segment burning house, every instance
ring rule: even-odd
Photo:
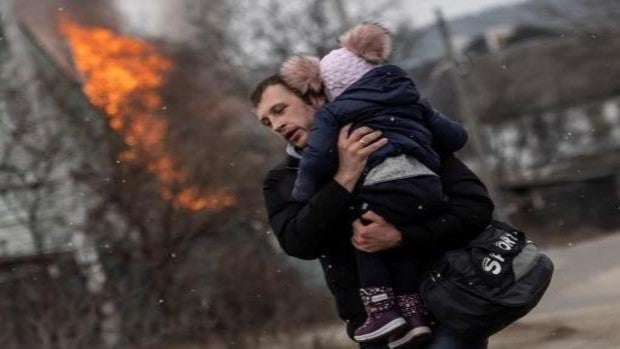
[[[144,40],[118,33],[109,28],[80,22],[67,10],[48,3],[3,1],[0,49],[0,62],[3,80],[0,103],[2,141],[0,145],[0,250],[0,282],[39,274],[62,280],[83,281],[82,286],[67,291],[83,289],[88,295],[73,295],[75,302],[85,297],[93,301],[97,322],[90,327],[78,347],[98,336],[105,345],[116,346],[121,340],[121,322],[142,321],[139,309],[151,311],[151,303],[168,312],[175,302],[166,298],[174,286],[176,259],[186,259],[193,243],[223,225],[214,214],[235,208],[239,198],[233,187],[219,188],[213,174],[202,175],[185,164],[169,143],[171,128],[163,91],[167,78],[174,70],[174,59]],[[61,326],[49,329],[49,337],[58,337]],[[29,330],[25,329],[6,329],[16,334]],[[226,160],[228,172],[244,173],[229,166]],[[117,301],[123,291],[127,304]],[[28,326],[29,321],[16,321],[16,325]],[[213,132],[230,133],[229,129],[223,128]],[[142,295],[130,297],[128,290]],[[155,321],[162,321],[160,316],[150,316]],[[78,321],[69,326],[86,326]],[[78,320],[67,314],[65,320]],[[195,295],[198,305],[202,296]],[[53,307],[49,304],[37,307]]]

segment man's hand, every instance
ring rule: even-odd
[[[339,161],[338,169],[334,179],[350,192],[352,192],[367,163],[369,156],[375,151],[388,143],[387,138],[381,138],[382,132],[373,130],[367,127],[363,126],[355,130],[349,135],[352,124],[348,124],[341,129],[339,133],[338,143]]]
[[[380,216],[372,211],[367,211],[359,218],[353,222],[353,233],[352,242],[355,248],[361,251],[372,253],[396,247],[402,243],[402,233],[391,224],[386,221]]]

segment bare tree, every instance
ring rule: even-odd
[[[43,85],[32,44],[19,27],[18,18],[15,14],[12,1],[2,1],[0,28],[3,35],[0,52],[0,176],[6,185],[0,191],[0,229],[10,232],[6,258],[22,255],[33,259],[34,263],[44,257],[85,252],[81,247],[72,245],[76,237],[83,236],[83,216],[79,216],[80,208],[88,206],[88,190],[75,182],[72,172],[88,154],[83,152],[53,98]],[[5,289],[17,309],[28,313],[18,318],[15,326],[0,335],[13,345],[35,346],[44,348],[79,347],[91,342],[97,332],[95,324],[106,317],[97,312],[102,303],[94,297],[105,277],[95,254],[91,251],[86,259],[75,258],[79,267],[61,277],[72,280],[71,289],[60,289],[57,283],[58,273],[44,268],[35,272],[35,278],[14,267],[5,273],[9,287]],[[35,316],[30,306],[40,309]],[[28,338],[23,331],[37,334]],[[83,277],[87,284],[79,285]]]
[[[72,171],[79,163],[80,156],[89,156],[80,153],[78,142],[69,135],[71,131],[62,120],[61,113],[50,95],[45,90],[27,38],[22,33],[12,10],[12,1],[3,2],[1,29],[4,35],[0,49],[2,53],[0,64],[0,140],[0,174],[4,186],[0,190],[0,201],[3,209],[0,214],[5,223],[4,228],[19,227],[30,235],[34,249],[29,253],[42,253],[50,249],[57,248],[71,240],[72,233],[70,212],[74,210],[75,199],[86,193],[72,192],[77,189],[72,184]]]
[[[165,153],[180,180],[164,183],[153,169],[153,154],[145,148],[134,151],[138,156],[126,161],[121,155],[132,149],[132,141],[125,132],[136,124],[114,125],[108,109],[82,90],[93,76],[82,68],[67,36],[68,67],[75,67],[68,76],[24,26],[25,39],[0,41],[0,45],[22,41],[19,55],[1,63],[0,110],[0,177],[6,185],[0,188],[0,198],[11,211],[5,215],[25,228],[43,252],[51,239],[78,252],[74,255],[81,277],[71,270],[63,278],[85,280],[79,288],[87,295],[72,295],[84,309],[67,308],[63,298],[49,304],[50,312],[31,325],[41,333],[37,343],[50,342],[58,347],[61,336],[65,347],[83,347],[85,341],[92,341],[92,331],[111,335],[110,345],[117,345],[120,338],[129,344],[151,344],[186,338],[204,342],[210,332],[221,332],[232,338],[248,333],[256,337],[272,326],[284,331],[289,324],[324,320],[325,293],[316,294],[280,254],[274,253],[264,216],[260,189],[263,175],[275,160],[283,144],[269,136],[252,117],[246,95],[254,78],[248,71],[267,75],[283,57],[301,48],[320,55],[336,45],[335,40],[343,25],[333,11],[334,2],[321,1],[302,2],[292,7],[271,0],[259,1],[257,9],[270,23],[258,32],[230,25],[223,19],[239,16],[245,5],[233,6],[228,2],[191,0],[187,19],[194,25],[193,44],[182,46],[166,42],[148,43],[96,25],[116,24],[101,17],[71,0],[61,12],[76,14],[77,26],[87,34],[89,29],[148,48],[151,53],[173,63],[159,77],[164,82],[148,92],[141,86],[129,92],[121,104],[126,120],[138,120],[138,115],[166,127],[155,147]],[[196,209],[181,205],[177,199],[189,188],[196,197],[214,199]],[[294,295],[306,295],[315,308],[297,309]],[[31,299],[55,282],[27,286]],[[218,204],[217,195],[234,196],[234,205]],[[83,328],[74,329],[77,315],[84,315]],[[121,50],[119,60],[131,61],[130,55]],[[382,12],[390,1],[377,5],[376,10]],[[0,330],[0,342],[11,336]],[[249,24],[258,24],[262,19],[253,17]],[[159,102],[149,106],[151,96]],[[80,76],[80,81],[72,80],[71,75]],[[107,8],[97,1],[97,8]],[[66,315],[62,310],[76,310]],[[231,315],[230,308],[240,309]],[[349,18],[356,21],[355,11]]]
[[[228,28],[229,42],[226,46],[231,48],[226,53],[228,60],[240,71],[244,72],[252,82],[274,71],[284,58],[292,54],[306,54],[322,56],[338,46],[337,37],[349,26],[365,21],[384,21],[394,30],[396,38],[395,57],[399,58],[416,41],[412,23],[402,15],[400,0],[386,0],[371,2],[361,2],[333,0],[318,0],[285,2],[277,0],[262,0],[260,1],[244,1],[229,5],[228,13],[230,17]],[[209,1],[195,0],[206,7]]]

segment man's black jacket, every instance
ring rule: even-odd
[[[332,179],[317,192],[308,203],[300,203],[292,200],[291,196],[299,162],[296,158],[288,156],[286,160],[279,164],[269,172],[264,182],[264,196],[270,223],[282,249],[290,256],[308,260],[319,258],[329,288],[335,297],[340,317],[347,322],[349,335],[365,320],[365,312],[360,300],[358,275],[356,267],[354,249],[350,241],[352,233],[350,211],[353,194]],[[435,216],[414,224],[397,227],[403,236],[403,244],[400,248],[411,250],[411,255],[446,250],[460,246],[477,235],[490,221],[494,206],[484,185],[463,163],[451,154],[442,158],[439,173],[445,193],[450,199],[447,209]]]

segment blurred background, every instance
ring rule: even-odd
[[[364,1],[330,0],[285,1],[161,0],[0,0],[0,324],[0,348],[353,348],[336,319],[334,305],[315,262],[296,261],[280,252],[267,223],[262,201],[262,178],[284,155],[284,143],[261,126],[252,115],[248,96],[255,83],[276,72],[279,63],[292,52],[322,55],[336,47],[338,34],[362,20],[380,21],[393,31],[395,49],[391,61],[406,69],[438,110],[464,123],[470,132],[469,146],[459,154],[485,181],[498,204],[496,216],[521,228],[548,250],[556,263],[556,276],[539,309],[491,339],[491,348],[619,348],[620,261],[618,257],[620,223],[620,92],[620,3],[616,0],[488,0]]]

